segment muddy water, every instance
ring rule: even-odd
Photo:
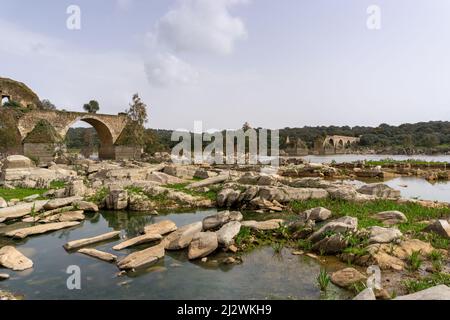
[[[271,247],[261,248],[243,256],[243,263],[238,265],[226,265],[221,262],[227,255],[221,251],[209,257],[206,263],[199,261],[191,262],[187,260],[186,251],[167,252],[165,258],[145,271],[120,277],[115,276],[118,270],[115,264],[111,264],[77,253],[67,253],[62,246],[68,241],[93,236],[113,230],[122,230],[122,236],[133,237],[146,225],[165,219],[171,219],[179,226],[200,220],[216,211],[212,210],[187,213],[154,216],[127,213],[103,212],[90,217],[81,226],[30,238],[13,244],[34,262],[34,269],[21,272],[15,272],[0,268],[0,272],[11,274],[11,279],[0,283],[0,289],[24,295],[25,299],[229,299],[349,299],[350,294],[331,285],[327,295],[321,294],[315,280],[322,266],[317,260],[304,256],[294,256],[287,248],[277,255]],[[81,290],[68,290],[66,283],[69,276],[66,272],[67,268],[74,265],[81,269]],[[99,244],[98,249],[113,253],[121,257],[134,251],[145,248],[145,245],[128,250],[116,252],[111,249],[118,241]],[[330,272],[342,267],[341,264],[328,263],[327,267]],[[0,237],[0,245],[11,244],[12,240]]]

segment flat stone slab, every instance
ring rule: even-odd
[[[65,244],[64,247],[67,250],[72,250],[84,247],[85,246],[104,241],[113,239],[119,237],[120,233],[120,231],[114,231],[112,232],[106,233],[104,234],[89,238],[82,239],[71,241]]]
[[[188,247],[192,240],[195,234],[202,231],[203,224],[200,220],[200,222],[196,222],[182,227],[177,230],[169,235],[163,240],[165,245],[165,250],[179,250]]]
[[[0,281],[2,281],[6,280],[10,278],[9,274],[4,273],[0,273]]]
[[[205,257],[216,250],[218,247],[218,241],[216,232],[211,232],[200,232],[194,235],[193,239],[189,246],[188,252],[188,256],[189,260],[191,260]]]
[[[19,251],[15,248],[11,246],[7,246],[0,248],[0,266],[16,271],[22,271],[33,267],[33,262]]]
[[[83,198],[78,196],[74,196],[72,197],[62,198],[54,199],[49,201],[44,205],[44,209],[47,210],[51,210],[70,205],[74,202],[82,200]]]
[[[47,200],[40,200],[42,201],[37,201],[30,203],[26,203],[8,207],[0,209],[0,222],[8,220],[16,219],[20,218],[29,214],[33,211],[37,212],[43,209],[45,204],[49,201]]]
[[[164,220],[144,227],[144,232],[150,234],[155,234],[164,235],[166,234],[177,230],[177,227],[175,223],[169,220]]]
[[[78,251],[78,252],[107,262],[113,262],[117,260],[117,256],[116,256],[112,254],[95,249],[89,248],[84,248],[79,250]]]
[[[77,221],[81,221],[85,219],[85,215],[84,215],[82,210],[78,210],[80,211],[70,211],[57,214],[48,217],[42,220],[39,221],[45,223],[54,222],[58,222]]]
[[[449,287],[445,285],[439,285],[434,287],[417,292],[412,294],[396,297],[394,300],[450,300],[450,287]]]
[[[283,222],[285,221],[281,219],[270,219],[272,220],[260,221],[249,220],[247,221],[242,221],[241,224],[242,226],[261,231],[272,230],[278,229]]]
[[[148,233],[144,234],[144,235],[132,238],[120,243],[117,245],[113,247],[113,249],[118,251],[129,247],[141,244],[146,243],[157,241],[162,239],[162,236],[159,234],[146,234]]]
[[[22,239],[32,235],[41,234],[66,228],[72,227],[81,224],[77,221],[70,221],[68,222],[62,222],[52,223],[34,226],[15,230],[6,233],[5,235],[9,237],[18,238]]]
[[[127,256],[118,262],[119,269],[124,270],[129,270],[141,268],[148,266],[156,262],[160,259],[165,256],[165,251],[163,245],[157,245],[144,250],[135,252]]]

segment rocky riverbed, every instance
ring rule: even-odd
[[[271,247],[275,253],[290,251],[291,256],[304,256],[315,260],[326,269],[327,261],[342,261],[341,269],[318,274],[317,281],[325,292],[329,282],[360,299],[390,299],[399,296],[429,290],[410,298],[439,297],[450,300],[449,251],[450,227],[448,223],[450,209],[447,203],[422,200],[402,199],[399,191],[381,183],[367,184],[360,186],[332,179],[342,176],[342,172],[332,166],[310,163],[286,164],[278,168],[260,166],[192,165],[176,165],[169,163],[124,162],[79,160],[72,164],[50,164],[44,168],[36,168],[31,160],[22,156],[11,156],[3,161],[1,181],[5,197],[0,200],[0,265],[11,270],[38,273],[39,268],[21,247],[24,242],[54,233],[63,234],[80,229],[100,211],[105,210],[158,217],[157,221],[144,222],[131,234],[124,234],[119,231],[105,230],[76,239],[69,239],[62,245],[67,255],[80,254],[108,265],[115,265],[118,275],[132,276],[159,264],[172,252],[183,252],[190,261],[204,263],[213,260],[222,265],[245,265],[245,256],[259,248]],[[171,219],[158,219],[167,212],[196,209],[214,208],[217,212],[184,223]],[[365,289],[371,275],[366,269],[374,266],[381,268],[380,283],[374,288]],[[5,276],[4,284],[12,281]],[[28,195],[20,197],[26,190]]]

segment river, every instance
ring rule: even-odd
[[[450,155],[416,155],[412,156],[402,155],[375,155],[353,154],[338,154],[336,155],[310,155],[302,157],[303,158],[310,162],[317,163],[332,163],[333,161],[337,163],[344,163],[357,161],[370,160],[381,160],[385,159],[402,160],[414,159],[419,160],[431,162],[450,162]]]
[[[144,271],[120,277],[116,276],[118,269],[115,264],[111,264],[77,253],[67,253],[62,246],[68,241],[93,236],[114,230],[122,230],[122,236],[134,237],[146,225],[165,219],[171,219],[179,226],[201,220],[217,211],[211,210],[155,216],[122,212],[104,212],[91,216],[78,227],[33,237],[15,243],[18,249],[34,261],[34,268],[21,272],[14,272],[0,268],[0,272],[6,272],[12,275],[10,279],[1,283],[0,288],[23,295],[27,299],[237,299],[348,299],[351,294],[331,285],[326,295],[321,294],[315,280],[322,266],[317,260],[304,256],[295,256],[286,248],[279,255],[270,247],[263,247],[243,256],[243,263],[236,265],[226,265],[220,262],[228,256],[219,250],[216,254],[211,255],[206,262],[188,260],[186,250],[169,252],[156,264]],[[81,269],[81,290],[68,290],[66,283],[69,276],[66,272],[67,268],[74,265]],[[116,252],[111,249],[119,240],[98,245],[97,249],[116,254],[120,258],[136,250],[143,249],[146,245],[138,246],[132,249]],[[334,271],[346,265],[336,262],[335,266],[327,264],[327,271]],[[13,241],[0,237],[0,246]]]

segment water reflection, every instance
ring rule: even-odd
[[[106,212],[91,216],[84,222],[82,227],[68,229],[29,238],[26,243],[18,246],[19,250],[24,249],[24,253],[31,253],[35,268],[27,272],[7,272],[11,274],[11,279],[1,283],[3,289],[24,295],[28,299],[231,299],[320,299],[321,295],[315,280],[321,266],[317,261],[303,256],[299,257],[291,255],[289,250],[284,249],[279,255],[274,256],[274,250],[270,247],[260,248],[249,254],[243,256],[243,263],[230,265],[222,262],[229,255],[221,250],[210,256],[206,262],[188,260],[186,251],[166,251],[166,256],[157,263],[144,270],[121,277],[117,277],[118,269],[116,265],[100,261],[78,253],[67,253],[62,246],[68,241],[89,237],[114,230],[121,230],[129,237],[137,235],[145,225],[167,219],[171,219],[179,226],[201,220],[205,217],[216,212],[215,210],[153,216],[143,214]],[[67,275],[66,270],[69,265],[78,265],[82,273],[82,290],[68,290],[66,286]],[[146,248],[146,245],[117,252],[111,248],[121,240],[119,239],[97,245],[97,249],[116,254],[121,258],[134,251]],[[348,298],[348,293],[333,287],[331,291],[336,293],[333,297]],[[0,241],[11,241],[0,236]]]

